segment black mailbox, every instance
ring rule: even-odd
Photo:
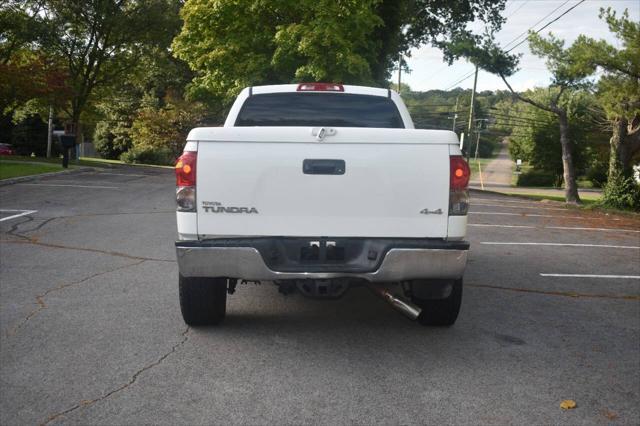
[[[76,136],[74,135],[61,135],[60,138],[60,142],[63,148],[67,149],[72,148],[75,146]]]

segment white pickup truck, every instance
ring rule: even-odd
[[[181,312],[188,325],[215,325],[225,318],[227,294],[234,294],[237,282],[274,282],[284,294],[296,291],[313,298],[338,298],[354,285],[366,285],[400,311],[424,325],[453,325],[460,309],[463,273],[466,265],[469,243],[465,241],[467,224],[469,167],[462,157],[457,136],[449,130],[416,130],[398,93],[385,89],[324,83],[305,83],[244,88],[232,107],[223,127],[193,129],[176,164],[179,286]],[[388,289],[395,286],[402,295],[395,295]]]

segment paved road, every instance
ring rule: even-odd
[[[221,328],[186,328],[179,315],[174,250],[173,179],[169,171],[126,168],[117,171],[86,173],[0,187],[0,424],[298,424],[303,423],[430,424],[571,424],[594,423],[636,424],[640,423],[640,280],[629,276],[640,276],[640,221],[636,218],[609,216],[564,208],[561,204],[508,199],[492,194],[474,193],[469,236],[472,246],[461,315],[454,328],[424,328],[408,321],[364,289],[355,289],[338,301],[318,302],[295,295],[284,298],[273,285],[241,286],[229,302],[228,318]],[[540,274],[583,274],[627,276],[623,278],[544,276]],[[574,399],[579,406],[567,412],[558,407],[563,399]]]
[[[482,175],[483,179],[481,183],[478,174],[475,180],[470,182],[470,186],[475,189],[512,194],[519,194],[524,195],[529,194],[565,197],[565,190],[561,189],[528,187],[512,187],[514,162],[510,157],[508,150],[508,143],[506,139],[501,142],[499,153],[495,158],[482,168]],[[580,196],[591,197],[594,195],[598,196],[602,193],[602,189],[585,189],[581,188],[579,191]]]
[[[483,183],[485,187],[510,187],[512,183],[513,173],[512,168],[514,164],[508,151],[508,145],[506,140],[502,140],[500,144],[499,151],[496,157],[485,166],[482,170]],[[480,185],[479,176],[478,174],[478,181],[472,183]]]

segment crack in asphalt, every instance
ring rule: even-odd
[[[52,217],[45,220],[33,229],[22,231],[22,233],[17,232],[20,226],[34,221],[33,217],[29,215],[24,217],[23,221],[13,224],[9,230],[4,233],[19,239],[15,240],[0,239],[0,243],[21,244],[29,244],[52,248],[73,250],[104,254],[135,260],[147,261],[166,262],[174,263],[176,260],[131,255],[121,252],[71,246],[59,244],[39,242],[38,238],[31,237],[24,234],[38,231],[48,224],[57,219],[80,217],[119,215],[135,215],[140,214],[169,213],[169,211],[158,211],[156,212],[142,212],[120,213],[108,213],[86,214],[81,214],[69,216],[62,216]]]
[[[20,240],[5,240],[0,239],[0,243],[17,244],[28,244],[51,248],[81,251],[93,253],[97,253],[134,260],[175,263],[176,261],[172,259],[155,258],[132,255],[120,252],[103,250],[98,249],[69,246],[58,244],[41,242],[34,238],[24,236],[20,236],[27,238]],[[18,236],[20,235],[13,235]]]
[[[127,383],[123,384],[116,388],[97,398],[88,400],[81,400],[80,402],[65,410],[51,415],[39,425],[44,426],[57,419],[73,412],[81,408],[87,407],[104,400],[119,392],[124,390],[133,385],[141,374],[159,365],[167,358],[185,344],[189,337],[188,334],[191,328],[187,327],[181,334],[182,338],[180,342],[172,346],[170,350],[162,355],[155,361],[136,371],[131,377]]]
[[[80,280],[68,283],[64,283],[55,287],[48,289],[43,293],[34,297],[38,306],[27,315],[18,325],[7,331],[7,336],[9,337],[15,335],[18,330],[31,319],[37,315],[42,310],[47,308],[44,298],[51,293],[59,291],[66,288],[80,284],[97,277],[103,275],[120,270],[139,265],[147,260],[142,260],[137,262],[121,266],[105,271],[93,274]]]
[[[57,218],[64,219],[64,218],[87,217],[113,216],[122,215],[142,215],[155,214],[159,214],[176,213],[175,209],[171,210],[160,210],[144,212],[124,212],[90,213],[81,213],[73,215],[60,216],[54,217]]]
[[[500,286],[477,284],[465,284],[465,286],[471,287],[510,291],[517,292],[530,293],[577,298],[596,298],[601,299],[624,300],[640,301],[640,295],[617,295],[595,294],[568,292],[551,291],[521,288],[516,288]]]
[[[17,235],[15,236],[20,235],[27,236],[23,234],[30,233],[41,230],[44,226],[48,225],[51,222],[59,218],[55,217],[53,217],[45,220],[34,228],[32,229],[22,231],[22,234],[15,234]]]
[[[28,215],[24,216],[24,220],[20,222],[14,223],[6,233],[8,235],[9,235],[26,240],[29,240],[30,238],[17,232],[19,227],[24,224],[32,222],[34,219],[32,216]]]

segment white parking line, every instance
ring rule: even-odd
[[[46,184],[24,183],[18,183],[16,185],[28,186],[32,186],[55,187],[68,187],[81,188],[104,189],[118,189],[118,187],[106,186],[90,186],[86,185],[66,184]]]
[[[629,232],[640,233],[640,230],[623,229],[605,228],[600,228],[578,227],[573,227],[551,226],[547,226],[546,228],[552,229],[573,230],[583,230],[594,231],[617,232]]]
[[[540,273],[540,276],[547,277],[558,277],[581,278],[594,278],[615,279],[640,279],[640,276],[632,275],[606,275],[584,274],[558,274]]]
[[[606,248],[629,249],[640,249],[640,246],[629,246],[609,245],[587,244],[565,243],[549,243],[527,242],[481,242],[481,244],[488,245],[514,245],[537,246],[556,246],[579,247]]]
[[[482,206],[499,207],[503,208],[522,209],[546,210],[567,211],[567,209],[565,208],[541,207],[543,206],[535,207],[537,206],[520,206],[496,204],[479,203],[475,203],[471,199],[471,206]]]
[[[143,174],[123,173],[104,172],[100,172],[102,171],[94,173],[97,175],[108,175],[125,176],[144,177],[148,175]]]
[[[578,219],[582,220],[587,219],[592,219],[588,217],[575,216],[555,215],[536,214],[528,213],[519,213],[497,212],[470,212],[467,214],[482,215],[501,215],[508,216],[531,217],[540,217],[553,218],[574,219]],[[619,221],[619,218],[607,218],[607,220],[615,221]]]
[[[549,229],[572,230],[588,231],[611,232],[625,232],[640,233],[640,230],[608,228],[575,227],[553,226],[543,226],[535,227],[537,226],[517,225],[510,225],[488,224],[469,224],[466,226],[477,227],[487,227],[510,228],[540,229]]]
[[[531,217],[547,217],[551,218],[555,217],[560,218],[579,219],[583,219],[583,217],[575,216],[553,215],[538,214],[520,213],[495,212],[469,212],[469,214],[480,215],[501,215],[508,216]]]
[[[485,227],[491,227],[512,228],[522,228],[533,229],[537,228],[535,226],[515,225],[504,225],[484,224],[469,224],[466,226]]]
[[[0,222],[9,220],[13,219],[27,215],[32,214],[37,212],[37,210],[22,210],[4,209],[0,209],[0,213],[7,212],[12,212],[10,213],[16,212],[20,212],[22,213],[12,215],[4,218],[0,218]]]
[[[541,201],[535,200],[526,201],[522,200],[508,200],[504,199],[486,198],[483,197],[481,198],[471,196],[471,201],[477,200],[502,203],[504,202],[509,203],[530,204],[543,204]],[[552,202],[555,203],[559,203],[557,202]]]

